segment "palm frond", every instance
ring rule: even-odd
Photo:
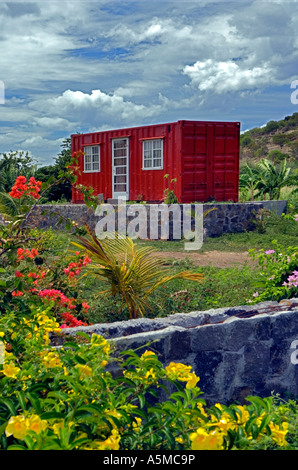
[[[117,236],[113,239],[109,238],[100,241],[88,227],[88,239],[80,237],[78,237],[80,243],[72,242],[77,248],[88,253],[93,261],[88,265],[89,273],[100,278],[110,285],[110,291],[113,295],[120,294],[129,312],[130,318],[135,318],[139,315],[144,315],[146,308],[149,304],[147,300],[154,290],[166,283],[175,279],[181,278],[197,282],[202,280],[203,275],[185,271],[180,273],[172,274],[170,270],[164,266],[164,260],[160,257],[153,255],[154,250],[152,247],[138,246],[128,237],[124,236]]]

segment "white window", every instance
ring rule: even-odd
[[[163,139],[154,139],[152,140],[143,140],[143,170],[150,169],[163,169]]]
[[[100,148],[99,144],[94,146],[88,146],[84,147],[84,172],[99,172],[100,170]]]

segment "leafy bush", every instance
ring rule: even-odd
[[[101,336],[94,334],[90,338],[82,332],[75,341],[66,343],[59,349],[49,347],[48,333],[57,327],[50,311],[33,310],[30,317],[24,318],[9,313],[0,319],[0,334],[5,346],[4,362],[0,371],[0,449],[5,450],[119,450],[162,450],[166,449],[201,450],[267,448],[275,449],[289,446],[286,439],[291,429],[290,437],[295,438],[287,406],[275,402],[274,398],[246,397],[249,404],[225,406],[218,403],[209,408],[200,396],[202,392],[197,385],[199,379],[190,366],[172,362],[164,367],[149,346],[141,356],[131,349],[116,355],[112,344]],[[116,364],[119,371],[114,378],[108,369]],[[168,395],[164,401],[159,400],[160,389]]]
[[[278,245],[277,241],[272,241],[272,248],[267,250],[262,249],[258,251],[254,249],[249,250],[250,254],[253,258],[258,260],[259,265],[261,268],[261,272],[255,283],[255,288],[262,291],[255,292],[254,297],[256,302],[271,300],[279,300],[287,298],[291,298],[297,296],[298,290],[298,273],[297,269],[298,265],[298,251],[296,246],[284,248]]]

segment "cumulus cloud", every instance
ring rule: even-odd
[[[72,116],[91,125],[97,118],[102,125],[104,119],[110,121],[112,117],[116,121],[136,122],[142,119],[150,117],[161,111],[161,105],[151,105],[137,104],[131,101],[126,100],[121,96],[117,94],[107,94],[98,89],[92,91],[90,94],[79,91],[67,90],[60,96],[48,99],[43,103],[36,102],[31,105],[34,107],[38,107],[50,113],[59,113],[64,116]]]
[[[189,77],[192,85],[196,87],[203,92],[211,92],[217,94],[261,88],[269,85],[275,83],[274,72],[269,63],[266,63],[261,66],[256,66],[249,68],[244,67],[233,61],[219,62],[209,59],[203,62],[198,61],[192,65],[184,66],[183,73]]]

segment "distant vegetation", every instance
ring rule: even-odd
[[[292,116],[288,116],[279,121],[269,121],[264,127],[252,129],[243,133],[240,139],[240,176],[239,180],[240,200],[280,199],[279,198],[287,199],[298,208],[298,113],[294,113]]]
[[[292,116],[288,116],[279,121],[269,121],[264,127],[252,129],[243,133],[240,139],[240,162],[242,166],[247,163],[255,164],[263,158],[267,158],[274,163],[280,163],[286,158],[291,165],[296,168],[298,167],[298,113],[294,113]]]

